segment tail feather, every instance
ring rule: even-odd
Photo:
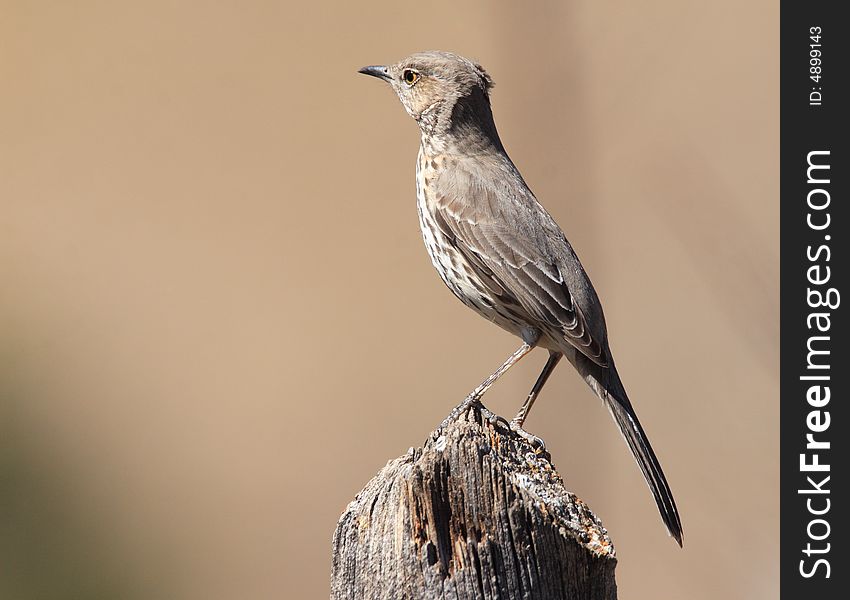
[[[593,390],[603,401],[611,413],[643,474],[656,503],[662,519],[669,533],[681,547],[683,538],[683,531],[677,508],[673,496],[657,458],[630,402],[613,363],[607,367],[601,367],[578,356],[575,365]]]

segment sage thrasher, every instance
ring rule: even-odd
[[[455,54],[433,51],[414,54],[394,65],[363,67],[360,72],[387,81],[420,127],[421,139],[416,171],[417,207],[424,241],[434,267],[454,295],[479,314],[523,340],[522,346],[472,393],[460,408],[475,402],[507,370],[537,345],[549,350],[548,361],[511,425],[520,431],[534,401],[562,356],[566,357],[610,411],[642,471],[670,535],[681,545],[682,529],[675,502],[661,468],[618,375],[609,347],[602,307],[591,282],[566,237],[549,213],[541,206],[506,153],[496,129],[489,100],[492,80],[480,65]]]

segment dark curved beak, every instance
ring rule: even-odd
[[[387,81],[391,80],[388,67],[384,66],[367,66],[362,68],[357,72],[368,75]]]

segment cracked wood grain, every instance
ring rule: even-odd
[[[567,599],[610,600],[616,598],[614,548],[601,522],[580,499],[567,490],[545,452],[539,452],[502,422],[491,422],[480,405],[475,405],[431,434],[423,446],[389,462],[345,509],[334,534],[331,597],[336,600],[361,599],[414,600]]]

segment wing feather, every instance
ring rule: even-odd
[[[561,231],[524,185],[495,187],[472,183],[471,173],[456,168],[448,171],[454,174],[453,182],[435,181],[434,210],[437,224],[484,279],[491,279],[490,288],[503,290],[533,318],[562,332],[563,339],[596,364],[603,366],[607,365],[604,322],[593,332],[578,300],[587,298],[587,294],[578,298],[570,289],[567,277],[578,275],[591,291],[591,286]],[[590,306],[594,313],[601,315],[601,308]],[[591,299],[598,305],[594,292]],[[576,265],[568,264],[571,257]]]

